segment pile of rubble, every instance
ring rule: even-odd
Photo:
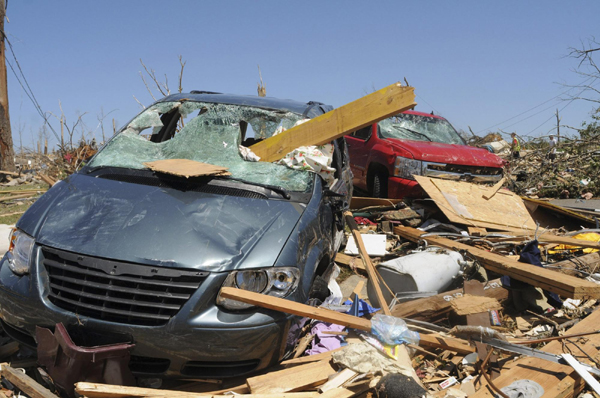
[[[5,397],[20,391],[32,397],[56,397],[59,385],[70,396],[103,397],[187,397],[240,395],[250,397],[531,397],[598,396],[600,386],[592,375],[599,375],[600,334],[596,328],[600,318],[597,302],[600,297],[599,229],[577,230],[570,237],[564,227],[570,221],[581,226],[582,217],[552,204],[530,212],[521,198],[506,189],[418,177],[430,199],[407,201],[353,197],[352,211],[345,214],[348,242],[334,260],[345,272],[333,272],[329,279],[330,297],[305,304],[233,288],[221,288],[223,297],[304,317],[304,323],[292,334],[297,340],[295,352],[277,367],[245,378],[168,383],[162,387],[145,379],[143,388],[89,382],[78,382],[70,389],[55,379],[35,364],[35,353],[5,338],[0,354],[7,362],[1,368]],[[550,215],[561,222],[561,230],[538,227]],[[106,359],[87,364],[91,368],[105,365]],[[14,367],[27,367],[28,376]]]

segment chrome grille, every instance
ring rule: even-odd
[[[42,261],[48,273],[50,291],[48,298],[55,305],[65,310],[93,318],[121,323],[144,325],[159,325],[164,324],[175,315],[199,287],[209,272],[182,270],[120,262],[63,251],[47,247],[42,247]]]

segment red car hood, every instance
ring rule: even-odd
[[[503,167],[504,161],[496,155],[491,153],[487,150],[466,145],[447,144],[432,142],[392,139],[391,138],[386,140],[394,146],[402,148],[411,153],[415,159],[429,162],[446,163],[469,166]]]

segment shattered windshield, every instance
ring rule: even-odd
[[[400,114],[384,120],[379,123],[381,138],[391,138],[411,140],[424,141],[464,145],[465,143],[448,121],[444,119],[411,114]]]
[[[284,165],[265,162],[254,162],[246,161],[240,156],[238,145],[250,146],[255,140],[272,136],[279,129],[288,129],[304,118],[300,115],[286,111],[268,110],[246,106],[186,101],[184,102],[165,102],[156,104],[146,109],[134,119],[95,156],[90,163],[90,167],[108,166],[135,169],[147,169],[142,163],[170,159],[187,159],[219,166],[226,167],[231,174],[231,178],[248,182],[279,186],[290,191],[309,192],[312,188],[313,174],[307,171],[290,169]]]

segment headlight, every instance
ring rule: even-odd
[[[299,282],[299,270],[294,267],[275,267],[275,268],[235,271],[229,274],[223,284],[223,287],[232,287],[283,298],[292,293],[296,288]],[[253,305],[230,299],[222,298],[219,292],[216,303],[230,310],[239,310],[253,307]]]
[[[9,248],[7,253],[8,265],[12,272],[18,275],[23,275],[29,273],[30,265],[30,259],[34,243],[34,239],[18,229],[13,229],[9,239]]]
[[[398,156],[395,161],[394,176],[395,176],[407,179],[414,179],[412,175],[422,175],[422,161],[411,159],[406,158]]]

